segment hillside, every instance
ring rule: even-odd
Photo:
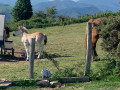
[[[6,19],[7,21],[11,21],[12,17],[11,16],[11,11],[12,7],[6,4],[0,4],[0,12],[1,14],[5,14],[6,15]]]
[[[82,16],[86,15],[87,14],[92,15],[98,12],[101,12],[99,9],[94,6],[88,6],[84,7],[76,7],[64,9],[58,11],[59,16],[60,15],[63,15],[73,17],[77,17],[81,15]]]
[[[53,0],[55,1],[41,2],[35,5],[33,5],[33,10],[36,11],[41,10],[45,10],[47,7],[56,6],[56,7],[58,11],[58,15],[70,16],[75,17],[82,15],[89,14],[94,14],[100,12],[111,11],[115,12],[119,10],[120,9],[119,0],[116,0],[112,1],[114,0],[109,0],[109,2],[104,0],[80,0],[76,2],[75,2],[71,0]]]
[[[61,15],[73,17],[76,17],[87,14],[92,14],[90,15],[100,12],[111,11],[115,12],[119,10],[120,8],[119,0],[109,0],[109,2],[106,0],[107,1],[103,0],[80,0],[76,2],[72,0],[43,0],[45,1],[41,0],[31,0],[31,3],[34,11],[43,10],[44,10],[49,7],[53,6],[57,6],[56,7],[58,11],[58,13],[56,14]],[[6,14],[8,22],[9,21],[11,20],[11,16],[10,14],[12,7],[11,6],[14,6],[14,5],[17,0],[13,0],[12,2],[10,1],[4,0],[0,0],[0,3],[2,3],[4,4],[0,4],[0,13],[2,13]],[[10,6],[8,5],[12,5]]]
[[[94,14],[102,11],[93,5],[88,4],[84,3],[81,3],[75,2],[71,0],[53,0],[55,1],[43,2],[39,3],[33,6],[33,10],[36,11],[41,10],[45,10],[47,7],[56,6],[56,7],[58,11],[58,15],[62,15],[67,16],[76,17],[81,15],[90,14]]]
[[[109,10],[115,12],[119,10],[120,8],[120,3],[119,5],[120,0],[80,0],[76,3],[83,3],[90,4],[95,6],[101,10],[104,11]]]

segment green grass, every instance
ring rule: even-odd
[[[109,81],[110,82],[104,81],[93,81],[95,82],[81,83],[70,83],[65,85],[67,86],[60,89],[61,90],[119,90],[120,88],[120,82],[118,81],[113,81],[115,82]]]
[[[42,32],[48,36],[48,42],[46,46],[44,46],[44,51],[51,55],[55,56],[54,59],[54,60],[58,61],[60,69],[61,68],[65,68],[63,67],[71,66],[78,63],[82,63],[83,65],[81,66],[82,70],[81,70],[84,74],[85,64],[85,49],[84,45],[85,27],[86,24],[84,23],[80,24],[74,24],[66,26],[59,26],[46,28],[40,29],[30,29],[29,32],[32,33],[38,31]],[[0,79],[4,78],[13,80],[20,79],[27,79],[28,77],[28,62],[24,61],[23,62],[19,62],[1,63],[0,66],[0,74],[1,72],[0,78]],[[45,58],[46,59],[36,59],[35,62],[34,73],[35,71],[35,78],[40,78],[41,76],[41,71],[42,69],[46,69],[50,70],[53,75],[57,70],[52,63],[52,62]],[[13,40],[14,44],[15,52],[18,50],[19,51],[24,52],[25,50],[23,45],[19,37],[13,37],[11,31],[10,40]],[[38,47],[36,45],[36,51],[38,51]],[[1,73],[2,72],[4,72],[5,73]]]
[[[85,71],[85,62],[86,64],[85,55],[85,44],[84,46],[85,38],[85,29],[86,23],[82,23],[80,24],[75,24],[64,26],[49,27],[40,29],[30,29],[29,32],[32,33],[38,31],[42,32],[47,35],[48,39],[48,42],[46,46],[44,46],[44,51],[48,53],[49,55],[53,56],[53,59],[59,63],[60,70],[61,69],[62,69],[69,66],[70,67],[71,67],[76,64],[80,64],[78,68],[78,72],[82,72],[82,74],[79,73],[78,76],[83,76]],[[10,59],[8,63],[7,61],[3,62],[0,63],[0,79],[5,78],[5,79],[14,80],[21,80],[28,79],[29,74],[28,76],[29,65],[28,67],[29,62],[16,60],[18,62],[10,62],[11,61]],[[79,90],[101,90],[113,90],[117,88],[119,88],[120,84],[118,81],[113,81],[115,82],[109,81],[111,82],[97,81],[93,81],[95,82],[83,83],[77,83],[67,84],[67,86],[65,87],[59,88],[62,90],[74,90],[72,89]],[[37,79],[37,78],[41,78],[41,71],[42,69],[46,69],[50,70],[52,74],[56,74],[54,73],[58,70],[54,66],[52,62],[46,58],[42,59],[35,59],[34,68],[34,78]],[[11,32],[10,39],[11,40],[13,40],[14,44],[15,52],[18,51],[24,52],[25,50],[23,45],[19,37],[14,37],[12,36],[13,32]],[[101,48],[100,43],[101,41],[100,38],[97,44],[97,50],[98,54],[101,59],[104,59],[105,55],[105,53]],[[102,67],[103,61],[99,61],[101,62],[92,62],[91,69],[92,67],[93,71],[99,70],[100,67]],[[10,90],[14,89],[16,90],[20,89],[30,90],[31,87],[27,87],[23,86],[24,87],[12,87],[8,89]],[[40,87],[38,87],[34,86],[31,88],[36,89]],[[38,47],[36,45],[36,51],[38,51]]]

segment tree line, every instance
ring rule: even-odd
[[[89,15],[87,14],[84,16],[80,16],[77,18],[66,16],[61,15],[57,15],[57,10],[55,6],[53,6],[48,8],[47,7],[45,11],[40,10],[36,12],[33,12],[32,7],[30,0],[17,0],[17,1],[15,5],[12,10],[12,13],[13,21],[8,24],[11,28],[11,30],[15,30],[16,26],[20,24],[21,24],[28,28],[28,29],[33,28],[41,28],[53,26],[66,25],[77,23],[87,22],[90,18],[95,18],[107,16],[116,15],[120,13],[119,11],[116,13],[110,12],[112,11],[107,11],[103,13],[97,13],[93,15]]]
[[[113,54],[117,54],[119,55],[116,55],[120,57],[120,25],[120,9],[119,11],[114,13],[115,12],[109,11],[97,13],[93,15],[86,14],[85,16],[80,16],[77,18],[60,15],[57,15],[57,10],[55,6],[53,6],[48,8],[47,7],[45,11],[40,10],[36,12],[33,12],[32,10],[32,6],[30,0],[17,0],[17,1],[12,11],[12,13],[13,21],[6,25],[9,26],[11,29],[11,31],[16,30],[17,26],[17,25],[21,24],[28,28],[28,29],[33,28],[41,28],[55,26],[70,25],[68,24],[81,23],[86,22],[90,19],[98,18],[108,16],[108,18],[107,20],[103,22],[103,24],[101,28],[102,31],[100,33],[103,40],[103,41],[102,45],[104,50],[108,51],[108,52]],[[118,53],[115,53],[116,52]]]

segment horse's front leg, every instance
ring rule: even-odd
[[[26,61],[30,60],[29,59],[29,50],[28,43],[24,43],[25,48],[26,52],[26,58],[27,56]]]

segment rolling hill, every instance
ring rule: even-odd
[[[5,14],[6,15],[6,19],[7,21],[11,21],[12,17],[11,16],[11,11],[12,7],[6,4],[0,4],[0,14]]]
[[[96,7],[102,11],[110,10],[111,11],[115,12],[119,10],[120,8],[120,3],[119,5],[120,0],[80,0],[76,3],[84,3],[96,6]]]
[[[31,3],[34,11],[44,10],[49,7],[54,6],[56,6],[58,13],[56,14],[61,15],[73,17],[79,17],[77,16],[88,14],[92,14],[90,15],[100,12],[111,11],[115,12],[119,10],[120,8],[119,0],[108,0],[110,1],[104,0],[79,0],[76,2],[72,0],[31,0]],[[11,20],[11,15],[10,15],[12,7],[10,6],[14,6],[14,5],[17,0],[11,0],[13,1],[5,0],[0,0],[0,3],[3,3],[1,4],[0,5],[0,13],[2,13],[6,14],[8,20]]]
[[[57,6],[56,7],[58,11],[58,15],[62,15],[67,16],[76,17],[81,15],[90,14],[94,14],[99,12],[103,12],[102,11],[93,5],[88,4],[84,3],[81,3],[75,2],[71,0],[53,0],[55,1],[43,2],[39,3],[33,6],[33,10],[36,11],[40,10],[44,10],[49,7],[53,6]]]
[[[113,0],[115,1],[111,0],[107,1],[108,0],[104,1],[106,0],[80,0],[76,2],[75,2],[72,0],[53,0],[55,1],[41,2],[35,5],[33,5],[33,10],[36,11],[41,10],[45,10],[47,7],[56,6],[56,7],[58,11],[58,15],[70,16],[75,17],[82,15],[89,14],[94,14],[100,12],[111,11],[115,12],[119,10],[120,8],[119,0]]]

